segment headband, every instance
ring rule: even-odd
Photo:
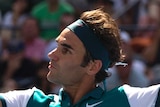
[[[77,35],[80,40],[81,40],[85,47],[90,53],[91,55],[94,59],[98,59],[102,61],[102,68],[103,70],[108,69],[110,61],[109,58],[108,52],[100,40],[88,26],[83,20],[79,19],[78,20],[74,22],[68,26],[66,27],[68,28]]]

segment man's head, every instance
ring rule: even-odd
[[[72,82],[76,83],[81,81],[86,80],[86,78],[94,77],[96,79],[94,79],[96,83],[103,81],[107,76],[109,76],[107,72],[104,71],[106,70],[114,64],[121,59],[121,44],[119,35],[118,28],[114,20],[106,13],[99,9],[97,10],[96,10],[85,12],[81,15],[80,20],[80,24],[83,24],[81,25],[86,27],[81,31],[77,33],[76,28],[72,27],[72,25],[76,24],[77,22],[73,23],[65,29],[62,32],[58,38],[56,39],[58,43],[58,47],[53,51],[49,53],[49,58],[51,59],[49,67],[50,71],[48,74],[48,77],[49,81],[54,82],[61,82],[63,85],[62,81],[66,83],[68,83],[66,81],[70,80],[68,84]],[[89,31],[85,31],[85,29],[87,30]],[[62,78],[64,79],[60,79],[60,77]],[[76,26],[79,27],[79,25]]]
[[[119,34],[119,30],[117,25],[115,21],[111,16],[100,9],[95,10],[86,12],[83,13],[80,18],[91,28],[94,33],[100,40],[104,46],[108,53],[109,60],[110,62],[108,67],[110,67],[116,63],[117,62],[123,60],[122,50],[121,47],[121,43]],[[97,73],[96,77],[96,81],[98,82],[101,82],[107,75],[103,68]],[[109,68],[105,68],[106,70]]]

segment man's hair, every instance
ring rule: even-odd
[[[109,57],[110,63],[109,67],[111,67],[117,62],[121,61],[123,58],[121,44],[121,42],[119,34],[119,29],[114,19],[102,9],[95,9],[97,10],[88,11],[83,13],[80,18],[81,19],[92,29],[96,36],[100,39],[102,43],[105,47],[109,54]],[[109,77],[109,73],[105,72],[106,71],[102,69],[96,74],[95,78],[95,82],[99,83],[99,82],[103,81],[106,77]],[[84,59],[92,59],[90,58],[86,58],[91,56],[88,53],[84,56]],[[90,62],[88,60],[84,60],[84,61],[86,65],[87,63],[85,61]]]

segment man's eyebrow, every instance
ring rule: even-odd
[[[71,46],[65,43],[62,43],[61,45],[70,49],[74,50]]]
[[[64,43],[60,43],[61,45],[70,49],[74,50],[73,47],[68,44]],[[57,43],[60,41],[56,40]]]

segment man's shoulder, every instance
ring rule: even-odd
[[[59,96],[55,94],[51,94],[47,95],[44,93],[43,92],[43,91],[39,89],[35,89],[33,93],[28,102],[27,107],[31,107],[36,106],[34,107],[42,106],[42,105],[46,107],[49,107],[50,104],[60,103],[58,102],[59,100]]]
[[[103,97],[102,98],[104,105],[113,106],[113,105],[117,107],[120,105],[124,105],[125,107],[129,107],[129,104],[128,99],[125,93],[124,88],[123,86],[119,86],[121,87],[116,87],[113,89],[109,91],[104,91]]]
[[[125,95],[124,86],[119,86],[117,87],[116,87],[108,91],[106,89],[105,94],[105,96],[110,96],[115,97],[113,96],[118,97],[120,97]]]
[[[105,90],[103,91],[97,90],[97,94],[98,93],[96,96],[98,96],[93,98],[95,99],[90,99],[90,100],[86,102],[86,107],[92,106],[103,107],[119,107],[120,104],[122,107],[130,107],[130,105],[128,101],[127,97],[124,91],[123,86],[119,87],[117,87],[109,91]],[[101,91],[102,93],[101,95],[100,93]]]
[[[41,90],[36,88],[36,87],[31,88],[33,89],[22,90],[18,90],[10,91],[6,93],[0,93],[0,99],[2,103],[3,107],[6,107],[7,104],[7,107],[52,107],[49,105],[55,105],[55,107],[58,105],[60,105],[59,101],[59,97],[57,95],[51,94],[53,95],[48,95],[44,94]]]

